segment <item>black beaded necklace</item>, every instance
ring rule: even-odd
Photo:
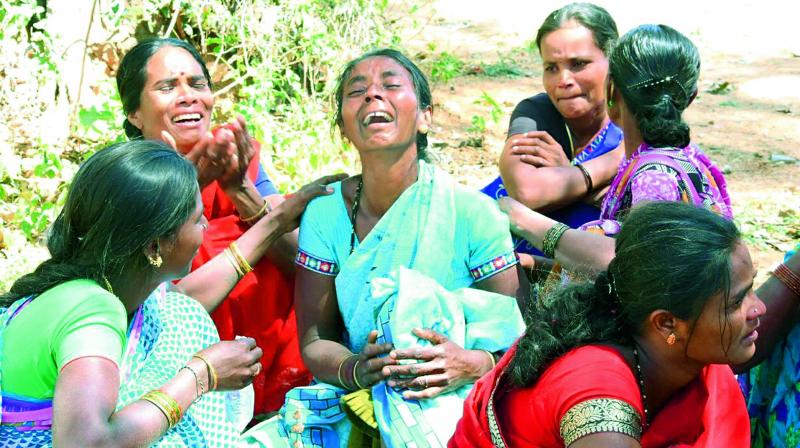
[[[643,429],[646,429],[649,425],[650,421],[648,413],[647,398],[645,387],[644,378],[640,363],[640,360],[637,346],[634,343],[633,351],[634,361],[636,368],[637,380],[639,384],[640,388],[640,392],[642,400],[642,404],[644,413],[644,418]]]
[[[350,245],[350,254],[352,254],[355,248],[356,238],[357,238],[356,231],[356,221],[359,209],[361,196],[363,185],[363,177],[360,177],[356,190],[353,202],[352,212],[351,217],[352,225],[352,229]]]

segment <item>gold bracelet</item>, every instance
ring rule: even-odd
[[[365,387],[360,384],[358,380],[357,373],[357,366],[361,360],[359,358],[355,363],[353,367],[352,373],[353,375],[353,380],[357,388],[357,390],[365,389]]]
[[[229,248],[231,253],[236,260],[243,273],[243,276],[254,270],[241,253],[236,242],[235,241],[230,244]]]
[[[250,224],[255,221],[256,221],[266,215],[272,210],[271,205],[267,199],[264,199],[264,203],[262,206],[253,216],[245,218],[246,217],[241,217],[242,221],[248,224]]]
[[[187,364],[180,368],[179,372],[185,369],[191,372],[195,379],[196,385],[196,397],[193,401],[195,404],[206,392],[204,389],[204,385],[202,381],[199,377],[197,373],[191,366]]]
[[[496,362],[494,354],[491,352],[490,351],[481,349],[481,351],[485,352],[489,357],[489,358],[491,361],[492,366],[490,370],[494,369],[495,365],[496,367]]]
[[[339,364],[339,366],[337,370],[337,378],[339,382],[345,389],[349,389],[345,383],[345,382],[342,376],[342,368],[346,362],[350,359],[355,356],[360,356],[357,354],[352,354],[348,356]]]
[[[226,257],[233,267],[237,275],[238,279],[240,279],[245,275],[242,271],[240,266],[235,257],[229,248],[226,248],[223,252],[224,256]]]
[[[193,358],[197,358],[204,362],[206,365],[210,382],[209,387],[209,391],[216,390],[218,383],[218,379],[216,371],[208,360],[204,356],[197,353],[192,356]]]
[[[161,390],[156,389],[148,392],[139,399],[148,401],[159,409],[166,418],[168,425],[168,429],[174,427],[179,422],[182,417],[182,412],[176,400]]]

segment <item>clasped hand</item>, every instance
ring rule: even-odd
[[[510,154],[519,156],[520,161],[536,167],[551,167],[568,166],[570,163],[561,145],[548,133],[544,131],[532,131],[521,135],[515,136],[508,140],[507,146],[510,146]]]
[[[429,329],[413,329],[413,335],[431,342],[432,346],[406,349],[391,349],[383,361],[377,363],[371,360],[366,361],[364,370],[358,372],[360,379],[369,380],[371,384],[385,379],[390,387],[408,388],[402,395],[407,399],[418,399],[431,398],[474,381],[491,368],[491,362],[484,351],[466,350],[450,340],[444,335]],[[415,360],[419,362],[409,364],[400,364],[400,360]],[[381,366],[378,372],[374,368]]]
[[[216,180],[223,189],[236,188],[242,186],[246,181],[246,175],[248,167],[256,152],[251,139],[247,131],[245,119],[239,115],[234,122],[219,127],[213,133],[209,132],[200,138],[196,144],[184,156],[195,165],[198,173],[198,182],[202,188]],[[177,147],[174,137],[166,131],[162,131],[162,140],[174,148]]]

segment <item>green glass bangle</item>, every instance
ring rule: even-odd
[[[554,260],[556,247],[560,239],[566,231],[570,229],[570,227],[562,223],[556,223],[546,231],[543,240],[542,247],[542,251],[545,256]]]

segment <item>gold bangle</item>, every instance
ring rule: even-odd
[[[357,388],[357,390],[365,389],[366,387],[361,385],[358,380],[357,373],[357,366],[361,360],[357,358],[357,360],[354,364],[352,372],[353,376],[353,380]]]
[[[218,379],[216,371],[208,360],[204,356],[197,353],[192,356],[193,358],[197,358],[204,362],[207,368],[210,383],[209,386],[209,391],[216,390],[218,383]]]
[[[491,352],[490,351],[481,349],[481,351],[485,352],[488,355],[492,365],[490,370],[491,370],[496,366],[496,362],[494,354]]]
[[[228,260],[233,267],[237,275],[238,279],[240,279],[245,275],[242,271],[240,266],[235,257],[229,248],[226,248],[223,252],[224,255]]]
[[[230,244],[229,248],[231,253],[234,257],[238,264],[241,269],[243,276],[252,271],[253,269],[241,253],[236,242],[235,241]]]
[[[141,399],[149,402],[158,408],[166,418],[168,424],[168,428],[172,428],[179,422],[182,417],[182,411],[176,400],[161,390],[156,389],[149,392],[142,396]]]
[[[272,211],[271,205],[267,199],[264,199],[264,203],[262,206],[253,216],[245,218],[246,217],[241,217],[241,220],[246,223],[249,224],[261,218],[267,214]]]
[[[182,366],[179,370],[179,372],[185,369],[191,372],[195,379],[196,385],[196,397],[193,401],[195,404],[206,392],[204,389],[204,385],[202,381],[199,377],[197,373],[189,364]]]
[[[337,370],[337,378],[339,382],[345,389],[349,389],[345,383],[345,382],[342,376],[342,368],[346,362],[350,359],[355,356],[360,356],[356,354],[352,354],[343,359],[339,366]]]

